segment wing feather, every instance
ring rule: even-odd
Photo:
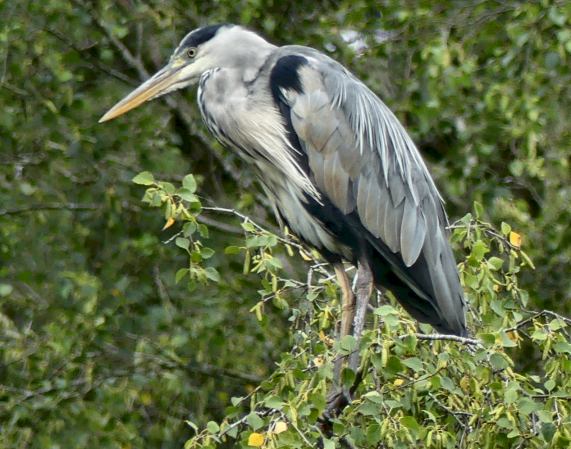
[[[288,97],[292,125],[305,151],[311,172],[310,176],[318,188],[343,214],[356,213],[362,225],[369,233],[367,239],[391,266],[392,271],[427,303],[411,304],[401,299],[406,308],[421,320],[426,309],[434,309],[437,317],[423,318],[438,326],[438,320],[444,323],[440,327],[461,334],[465,332],[464,315],[464,301],[453,256],[447,240],[447,222],[442,200],[416,147],[398,120],[385,104],[362,83],[336,62],[312,49],[291,46],[282,49],[303,54],[309,63],[299,68],[302,91]]]

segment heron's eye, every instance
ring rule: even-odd
[[[198,50],[194,47],[187,49],[187,56],[192,59],[193,58],[196,56],[197,51]]]

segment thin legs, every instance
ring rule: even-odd
[[[342,293],[342,310],[341,325],[339,335],[340,338],[350,333],[355,311],[355,299],[348,277],[342,264],[334,264],[334,268]]]
[[[356,286],[356,307],[353,322],[353,335],[358,343],[363,331],[368,303],[373,290],[373,275],[370,267],[367,261],[363,260],[364,261],[359,261],[358,266]],[[349,367],[356,373],[359,366],[359,351],[352,353],[349,359]]]
[[[352,333],[358,343],[362,334],[365,322],[365,318],[369,299],[373,289],[373,278],[371,270],[366,260],[358,262],[357,278],[354,295],[346,273],[342,264],[335,264],[334,267],[342,293],[342,311],[341,324],[339,334],[339,339]],[[351,398],[351,394],[350,389],[342,388],[340,384],[341,372],[343,365],[347,360],[346,356],[336,359],[334,370],[335,385],[333,391],[329,393],[328,404],[325,414],[326,418],[334,416],[350,402]],[[360,362],[358,349],[349,356],[349,367],[356,373]]]
[[[373,274],[366,259],[358,262],[357,278],[354,296],[346,273],[342,264],[335,264],[334,269],[337,276],[342,293],[342,310],[341,325],[339,335],[339,339],[351,333],[351,327],[353,327],[352,335],[359,341],[363,331],[368,303],[373,290]],[[349,366],[353,371],[357,370],[359,362],[359,354],[356,352],[351,354]],[[340,374],[343,359],[339,359],[335,368],[336,374]]]

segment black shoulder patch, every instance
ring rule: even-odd
[[[298,55],[287,55],[279,59],[271,71],[269,83],[273,99],[284,120],[288,139],[291,145],[296,151],[291,152],[294,158],[305,173],[309,173],[309,166],[307,156],[292,125],[290,107],[283,99],[280,89],[292,89],[301,94],[303,90],[299,73],[299,68],[308,63],[307,59]]]
[[[302,87],[298,69],[309,62],[305,57],[297,55],[288,55],[279,59],[272,70],[270,76],[270,86],[273,98],[279,104],[280,92],[280,88],[292,89],[299,93],[302,93]]]
[[[208,41],[214,37],[220,28],[227,26],[232,26],[229,24],[217,24],[203,27],[195,30],[188,34],[183,40],[180,45],[181,48],[196,47]]]

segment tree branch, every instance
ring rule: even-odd
[[[67,210],[72,211],[98,210],[102,206],[95,204],[64,203],[49,203],[45,204],[41,204],[26,206],[10,209],[0,209],[0,217],[4,216],[22,214],[31,212],[42,211]]]
[[[545,310],[538,312],[526,319],[521,321],[516,325],[510,328],[504,330],[505,333],[516,331],[525,326],[529,324],[534,320],[542,316],[550,316],[556,319],[558,319],[564,322],[568,325],[571,325],[571,319],[561,315],[549,310]]]
[[[423,334],[415,333],[414,336],[420,340],[435,341],[452,341],[460,343],[467,345],[472,345],[481,346],[482,344],[480,340],[471,338],[456,336],[458,335],[436,334]],[[403,339],[409,335],[403,335],[398,338]]]

